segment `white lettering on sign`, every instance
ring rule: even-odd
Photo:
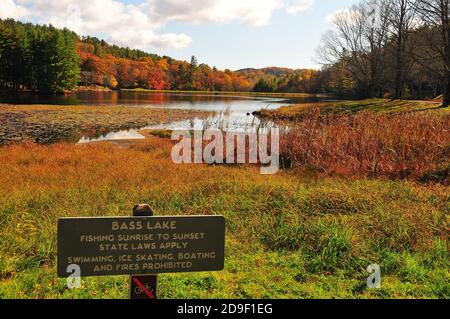
[[[221,216],[163,216],[157,217],[136,216],[128,217],[61,218],[58,223],[58,275],[62,277],[68,277],[66,270],[68,264],[79,264],[84,276],[99,276],[108,275],[137,274],[141,275],[168,272],[214,271],[223,269],[224,261],[225,227],[225,219]]]
[[[144,225],[144,221],[133,221],[123,222],[113,221],[112,224],[112,229],[113,231],[124,230],[141,230],[145,228],[145,229],[150,230],[175,230],[176,228],[176,221],[165,221],[161,222],[155,221],[157,222],[147,221]]]

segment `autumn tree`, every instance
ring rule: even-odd
[[[429,37],[425,39],[426,45],[421,48],[422,55],[415,55],[415,59],[425,68],[437,74],[442,78],[443,86],[443,107],[448,107],[450,104],[450,27],[449,4],[450,0],[420,0],[415,3],[415,7],[428,32],[427,33]],[[437,69],[429,66],[436,64],[429,61],[439,61],[439,66]]]
[[[416,16],[415,3],[418,1],[412,0],[398,0],[394,1],[388,0],[383,0],[380,5],[386,8],[388,10],[385,10],[389,24],[390,35],[393,40],[392,48],[394,53],[395,63],[395,98],[400,99],[405,98],[405,80],[407,68],[411,66],[410,62],[411,58],[407,51],[409,45],[410,49],[414,45],[408,42]]]
[[[353,6],[351,10],[340,12],[334,17],[333,24],[334,28],[324,36],[321,50],[321,58],[326,63],[332,64],[342,60],[346,60],[348,64],[349,69],[357,83],[359,88],[360,94],[365,97],[373,97],[382,93],[383,76],[385,69],[385,48],[388,38],[389,23],[386,12],[388,9],[378,0],[369,0]]]

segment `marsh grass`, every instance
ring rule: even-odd
[[[355,176],[378,177],[382,176],[393,179],[409,178],[425,181],[435,181],[449,184],[448,166],[450,162],[450,114],[420,113],[405,113],[391,114],[368,112],[363,112],[353,115],[328,113],[317,109],[303,114],[302,119],[286,122],[290,129],[281,136],[280,143],[281,163],[289,163],[289,168],[299,166],[308,167],[331,174],[338,174],[342,176]]]

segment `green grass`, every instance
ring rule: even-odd
[[[366,100],[330,102],[296,104],[286,106],[273,110],[262,110],[256,113],[262,117],[271,119],[292,120],[302,119],[303,116],[315,109],[319,109],[324,112],[328,112],[336,114],[353,114],[364,111],[384,113],[426,112],[433,112],[443,114],[450,114],[450,108],[440,108],[440,102],[432,101],[417,101],[399,100],[377,99],[364,99]]]
[[[172,130],[165,129],[163,130],[151,129],[153,130],[140,130],[140,133],[146,136],[150,135],[162,138],[168,138],[170,139],[172,134]]]
[[[130,216],[133,205],[138,202],[148,202],[158,215],[172,215],[223,214],[226,219],[226,250],[225,269],[221,272],[159,275],[159,298],[449,298],[448,221],[450,210],[450,189],[442,185],[421,185],[413,182],[363,179],[317,178],[299,170],[283,172],[273,176],[261,176],[256,167],[240,166],[174,165],[167,158],[170,148],[165,147],[166,140],[140,141],[130,149],[119,149],[107,143],[80,147],[67,144],[44,147],[31,145],[5,147],[0,149],[0,239],[0,298],[128,298],[128,280],[126,276],[90,278],[83,279],[82,288],[71,290],[65,286],[65,281],[56,277],[56,221],[62,216]],[[367,265],[379,263],[382,271],[382,289],[375,290],[366,288]]]

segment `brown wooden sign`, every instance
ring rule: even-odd
[[[57,269],[59,277],[68,277],[72,274],[67,270],[69,265],[74,265],[80,268],[80,276],[127,275],[138,275],[161,273],[207,271],[223,270],[224,263],[225,222],[223,216],[158,216],[156,217],[105,217],[83,218],[63,218],[58,221],[58,256]]]

